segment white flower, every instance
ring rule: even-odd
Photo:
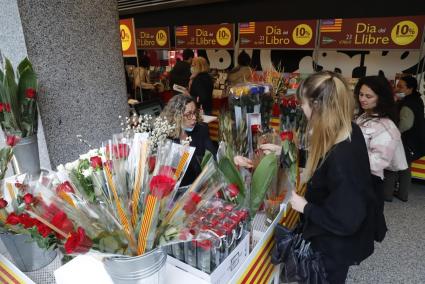
[[[86,178],[91,176],[93,172],[93,168],[91,167],[89,167],[89,168],[82,171],[82,173]]]
[[[61,164],[57,166],[57,170],[58,172],[65,171],[66,170],[64,165],[62,164]]]
[[[79,164],[79,160],[75,160],[77,161],[70,162],[65,164],[65,168],[67,171],[71,171],[77,168]]]

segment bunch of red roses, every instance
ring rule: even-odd
[[[45,241],[37,242],[46,248],[64,246],[66,254],[77,253],[83,253],[88,251],[92,247],[92,242],[87,236],[83,228],[79,227],[75,230],[74,225],[65,212],[61,210],[54,204],[47,205],[40,197],[36,197],[29,193],[18,192],[18,195],[12,201],[10,207],[8,203],[4,198],[0,198],[0,220],[8,231],[14,233],[24,233],[27,231],[34,237],[42,237]],[[25,188],[19,182],[16,187]]]

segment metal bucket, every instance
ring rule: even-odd
[[[121,257],[112,257],[104,259],[104,265],[106,270],[115,284],[161,284],[165,283],[165,265],[167,254],[160,248],[158,248],[140,256],[128,257],[123,256]]]
[[[33,241],[29,235],[19,234],[5,234],[0,234],[1,239],[4,245],[8,251],[14,264],[22,271],[25,272],[35,271],[44,267],[51,263],[57,256],[57,250],[48,250],[38,247],[37,243]]]
[[[14,155],[14,159],[12,160],[12,164],[14,168],[16,174],[20,174],[25,173],[32,174],[33,178],[37,178],[40,174],[40,162],[37,135],[33,135],[28,137],[22,138],[16,145],[13,150]]]

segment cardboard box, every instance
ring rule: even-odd
[[[233,251],[229,255],[210,275],[177,259],[170,256],[167,257],[167,263],[176,267],[179,268],[179,272],[174,274],[174,277],[180,279],[185,279],[184,277],[188,274],[190,274],[199,278],[200,278],[200,282],[203,282],[215,284],[227,284],[232,277],[245,261],[249,254],[249,245],[250,235],[248,232],[243,239]]]

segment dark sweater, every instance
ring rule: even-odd
[[[190,136],[192,140],[190,146],[196,147],[195,152],[190,162],[187,170],[181,182],[181,186],[190,185],[202,171],[201,167],[201,163],[206,150],[210,151],[215,157],[217,150],[209,136],[209,132],[207,124],[201,123],[196,125],[192,132],[186,132],[188,136]]]
[[[210,115],[212,111],[212,99],[213,85],[213,81],[210,75],[206,72],[201,72],[193,79],[190,91],[191,96],[203,107],[204,113]]]
[[[335,145],[329,152],[325,161],[315,172],[308,184],[305,197],[308,202],[304,209],[304,225],[303,229],[305,238],[311,240],[313,248],[321,252],[327,257],[340,264],[349,265],[359,263],[374,252],[375,215],[377,203],[376,196],[373,189],[367,149],[361,130],[357,125],[352,124],[353,129],[351,137],[351,141],[347,139]]]
[[[191,74],[190,67],[191,69],[191,64],[185,61],[178,61],[171,71],[170,72],[170,86],[172,89],[174,84],[175,84],[188,88],[189,83]]]
[[[425,155],[425,128],[424,109],[424,105],[419,93],[415,92],[410,95],[406,96],[400,103],[400,107],[408,107],[412,111],[414,115],[414,119],[413,126],[409,129],[402,133],[401,136],[406,153],[406,157],[409,163]],[[414,153],[410,156],[409,152]]]

